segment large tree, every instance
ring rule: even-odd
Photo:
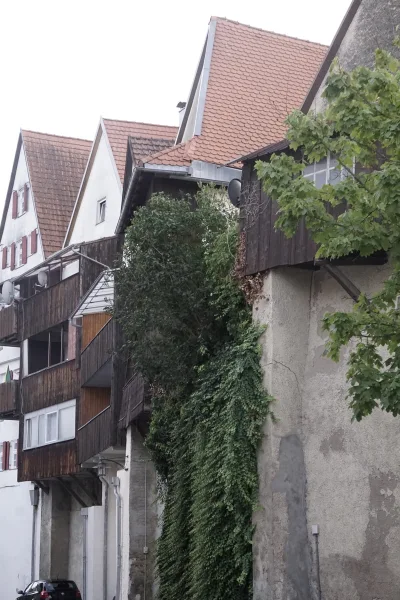
[[[348,365],[349,395],[354,418],[359,421],[378,407],[396,416],[400,413],[400,314],[396,305],[400,291],[400,63],[391,53],[377,49],[373,68],[359,67],[350,72],[344,71],[337,60],[332,66],[324,93],[326,108],[320,114],[295,112],[288,117],[288,138],[294,153],[274,155],[269,162],[258,161],[256,169],[267,194],[279,203],[278,226],[289,236],[293,235],[301,219],[305,219],[308,230],[318,246],[317,257],[333,259],[350,255],[368,257],[381,250],[388,253],[391,266],[390,274],[381,291],[371,298],[361,295],[352,312],[337,312],[325,315],[323,325],[329,333],[328,355],[337,362],[342,347],[353,343]],[[328,156],[337,163],[333,181],[318,188],[311,179],[302,176],[309,165]],[[394,52],[399,46],[399,40],[394,41]]]

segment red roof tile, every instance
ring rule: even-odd
[[[217,21],[201,133],[194,146],[192,140],[175,150],[169,150],[145,160],[150,163],[174,165],[188,164],[193,159],[222,164],[267,144],[278,141],[285,137],[286,128],[284,122],[286,116],[294,109],[300,107],[327,52],[326,46],[258,29],[225,19],[213,17],[211,21]]]
[[[171,145],[173,144],[177,134],[177,127],[169,126],[106,119],[102,119],[104,124],[117,167],[121,182],[123,181],[124,176],[128,137],[159,138],[157,139],[171,140]]]
[[[26,156],[37,214],[39,227],[45,255],[47,257],[61,248],[86,166],[91,147],[90,141],[22,130],[21,133]]]

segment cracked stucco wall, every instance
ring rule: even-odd
[[[320,568],[323,600],[397,600],[400,596],[400,467],[398,459],[400,447],[400,428],[398,419],[379,411],[360,423],[352,423],[346,395],[346,351],[337,365],[324,356],[326,334],[322,331],[321,320],[325,313],[334,310],[350,310],[353,304],[342,288],[323,271],[313,273],[290,268],[271,271],[265,278],[263,294],[254,310],[255,318],[269,326],[262,339],[265,384],[276,400],[273,410],[278,422],[266,422],[263,444],[259,454],[260,492],[260,509],[255,512],[254,564],[255,600],[316,600],[315,545],[310,531],[313,524],[320,525]],[[342,267],[343,272],[363,291],[370,294],[378,290],[388,274],[389,266],[379,267]]]

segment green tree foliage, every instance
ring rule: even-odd
[[[328,355],[338,361],[341,348],[353,341],[348,370],[350,404],[355,419],[360,420],[378,407],[397,416],[400,411],[400,319],[396,304],[400,288],[400,63],[392,54],[377,49],[374,68],[359,67],[349,73],[342,70],[338,62],[333,63],[324,94],[328,106],[322,113],[305,115],[297,110],[288,117],[288,135],[293,151],[292,155],[272,156],[270,163],[258,161],[257,168],[259,177],[267,194],[277,201],[280,209],[277,224],[289,237],[293,235],[300,220],[304,218],[309,231],[319,246],[317,256],[333,259],[350,255],[366,257],[383,250],[389,253],[392,267],[391,274],[380,292],[368,300],[363,294],[350,313],[337,312],[324,316],[324,328],[329,332]],[[313,183],[301,176],[304,167],[325,157],[329,154],[337,159],[343,175],[340,182],[317,189]]]
[[[200,190],[195,199],[176,200],[164,195],[153,196],[136,214],[126,236],[124,258],[117,277],[120,301],[115,314],[122,325],[133,361],[151,384],[154,393],[152,419],[147,444],[152,453],[160,479],[160,491],[165,505],[162,534],[158,547],[158,566],[160,582],[159,600],[248,600],[251,596],[252,564],[252,513],[256,503],[258,488],[256,454],[270,400],[263,387],[258,340],[260,331],[252,325],[251,310],[245,301],[235,274],[235,262],[238,245],[237,215],[217,189],[207,187]]]

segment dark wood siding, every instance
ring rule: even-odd
[[[110,405],[111,388],[87,387],[83,387],[80,391],[80,402],[78,427],[81,427]]]
[[[113,268],[122,250],[123,240],[123,236],[114,236],[114,237],[103,239],[83,245],[80,252],[89,259],[81,257],[80,263],[81,285],[81,295],[84,296],[96,279],[105,268],[103,264]],[[102,264],[98,264],[91,259],[97,261]]]
[[[0,344],[10,344],[15,345],[18,341],[18,330],[17,309],[15,305],[10,305],[0,310]]]
[[[80,388],[79,382],[80,378],[80,374],[74,359],[48,368],[23,378],[21,382],[21,406],[23,414],[51,406],[78,397]]]
[[[68,441],[44,446],[28,450],[23,450],[19,452],[18,481],[29,481],[40,480],[79,473],[80,469],[77,459],[77,448],[76,439]]]
[[[108,407],[78,430],[78,458],[79,464],[84,462],[113,445],[115,437],[112,431],[112,426],[111,407]]]
[[[246,248],[246,274],[249,275],[264,271],[274,267],[313,264],[317,247],[307,232],[304,222],[300,224],[295,236],[289,240],[280,230],[275,230],[275,224],[277,219],[278,205],[269,198],[263,191],[254,168],[254,160],[244,166],[242,177],[242,228],[245,232]]]
[[[111,360],[114,346],[113,328],[113,321],[109,320],[107,324],[103,327],[90,343],[83,351],[81,355],[81,385],[85,385],[105,363]]]
[[[14,419],[19,416],[20,406],[19,397],[19,381],[11,381],[0,384],[0,419]]]
[[[145,412],[150,413],[151,409],[151,403],[143,377],[139,374],[135,374],[126,384],[123,389],[122,396],[122,404],[118,426],[121,428],[126,428],[134,421]]]
[[[36,334],[46,330],[69,319],[73,310],[77,305],[79,298],[79,274],[76,274],[52,286],[24,301],[21,310],[21,315],[22,329],[21,333],[22,339],[26,339]]]

